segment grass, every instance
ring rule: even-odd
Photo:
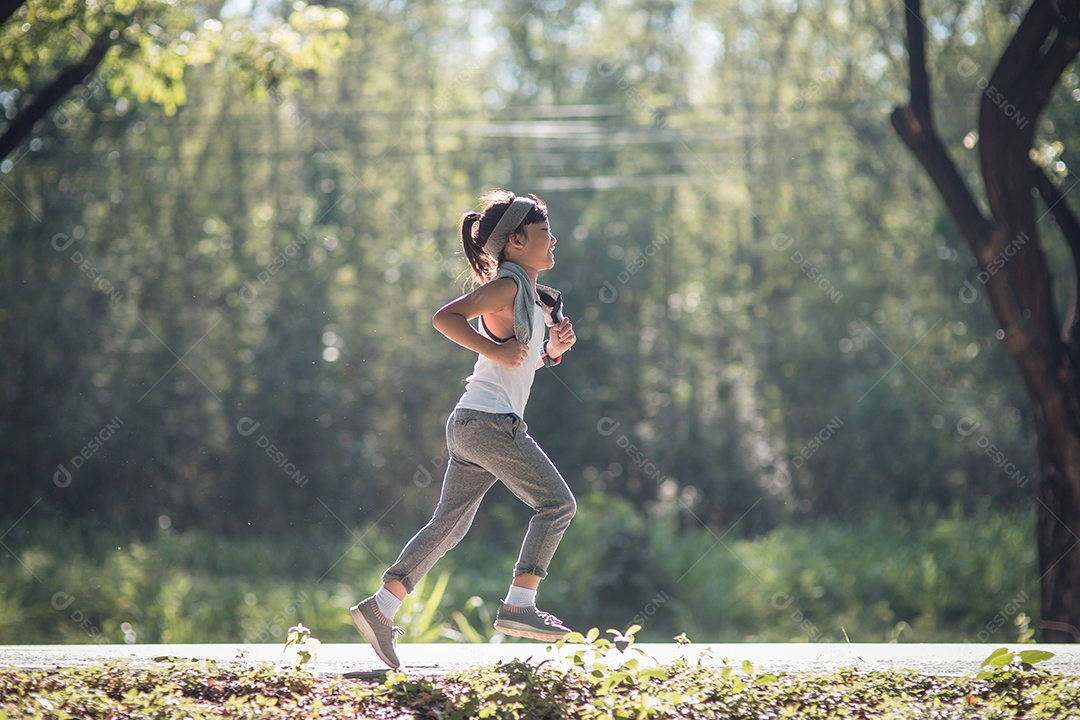
[[[677,531],[674,517],[640,514],[615,498],[585,496],[540,591],[539,603],[575,627],[642,625],[641,641],[665,642],[681,632],[713,642],[754,641],[809,642],[955,641],[1020,642],[1028,640],[1037,617],[1038,589],[1032,516],[1019,513],[918,513],[914,519],[868,518],[850,525],[785,526],[757,538],[695,525]],[[132,538],[119,531],[81,533],[66,527],[32,527],[24,523],[6,535],[0,558],[0,644],[32,643],[284,642],[288,628],[301,622],[324,642],[352,642],[358,638],[346,608],[377,587],[382,570],[414,527],[362,528],[335,536],[220,538],[197,532],[164,531],[152,537]],[[408,630],[403,642],[488,641],[495,606],[505,592],[523,525],[521,514],[494,503],[469,537],[442,560],[408,600],[397,622]]]
[[[827,674],[763,674],[748,663],[710,667],[684,660],[658,666],[629,643],[612,644],[592,634],[567,647],[571,653],[534,664],[516,662],[472,669],[433,679],[391,671],[376,679],[323,678],[298,668],[207,662],[160,662],[144,668],[113,662],[91,667],[28,672],[13,668],[0,669],[0,720],[29,717],[63,720],[74,718],[125,720],[139,718],[207,720],[221,718],[437,718],[457,720],[468,718],[590,718],[822,718],[853,717],[961,719],[1034,718],[1070,718],[1080,716],[1080,678],[1042,671],[1016,653],[999,650],[980,674],[961,677],[928,676],[904,671],[876,672],[843,671]]]

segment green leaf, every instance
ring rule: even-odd
[[[981,663],[980,667],[1003,667],[1012,661],[1014,654],[1005,647],[1002,647],[995,650]]]
[[[1048,651],[1036,650],[1026,650],[1019,653],[1020,661],[1026,663],[1033,665],[1037,663],[1052,659],[1056,655],[1053,653]]]
[[[486,643],[486,638],[480,631],[473,627],[466,616],[460,611],[456,610],[450,615],[466,642],[477,644]],[[556,647],[561,647],[563,643],[563,639],[556,642]]]
[[[450,571],[444,571],[438,577],[434,586],[429,593],[422,610],[416,620],[418,627],[426,629],[431,626],[440,603],[444,595],[450,579]]]

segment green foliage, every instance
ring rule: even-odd
[[[409,595],[404,599],[397,624],[408,628],[409,641],[418,643],[433,642],[446,639],[446,628],[443,622],[445,617],[440,611],[440,604],[444,601],[447,587],[451,576],[450,571],[442,570],[433,580],[426,583],[420,590]],[[466,620],[465,627],[472,630]],[[472,634],[476,638],[475,629]]]
[[[1005,647],[1001,647],[992,652],[982,663],[981,667],[991,668],[978,674],[978,679],[998,679],[1011,678],[1016,671],[1027,672],[1033,672],[1035,664],[1052,659],[1055,654],[1048,651],[1037,650],[1011,651]]]
[[[672,513],[678,526],[753,536],[788,522],[903,511],[912,504],[1008,507],[1030,499],[1033,460],[1022,393],[982,303],[964,304],[956,294],[970,274],[958,237],[920,181],[909,180],[907,153],[889,137],[884,113],[904,78],[902,65],[883,58],[874,19],[897,21],[871,4],[789,8],[787,4],[565,5],[359,3],[337,9],[292,3],[223,14],[215,3],[73,2],[25,4],[0,30],[0,95],[9,116],[98,34],[118,30],[117,45],[85,88],[61,104],[62,119],[41,123],[21,160],[3,166],[6,203],[0,207],[0,376],[7,409],[0,430],[13,441],[0,483],[12,519],[43,497],[61,518],[100,513],[149,533],[161,521],[235,535],[370,524],[392,506],[400,539],[428,517],[445,460],[442,426],[472,360],[429,327],[431,312],[460,290],[455,222],[482,188],[498,183],[546,197],[560,248],[548,281],[562,288],[580,340],[569,363],[539,376],[529,410],[529,425],[578,493],[602,492]],[[938,38],[946,63],[984,65],[1010,21],[982,5],[963,21],[975,45]],[[977,79],[948,76],[940,112],[947,136],[961,142]],[[63,491],[41,479],[68,465],[114,416],[125,422]],[[965,417],[981,425],[971,437],[955,430]]]
[[[301,624],[297,624],[288,630],[283,655],[293,646],[297,646],[296,651],[298,662],[298,666],[302,667],[316,658],[319,641],[312,636],[310,629]]]
[[[154,717],[230,717],[295,710],[297,699],[305,697],[315,689],[317,682],[313,675],[303,670],[213,662],[195,663],[165,661],[141,669],[121,663],[111,663],[58,673],[24,672],[14,668],[6,669],[0,677],[0,709],[22,716],[29,712],[52,718],[93,717],[137,718]]]
[[[625,629],[616,643],[633,640],[668,641],[680,632],[711,641],[843,642],[845,628],[855,642],[910,641],[1026,642],[1038,610],[1035,573],[1025,539],[1033,519],[1023,515],[924,515],[909,524],[880,520],[862,527],[817,526],[779,529],[757,539],[729,539],[721,547],[706,529],[675,534],[658,519],[635,516],[631,509],[602,498],[583,498],[563,548],[541,588],[540,604],[578,628],[604,623]],[[301,623],[324,642],[358,641],[346,608],[378,586],[392,544],[378,528],[357,529],[370,551],[345,538],[312,537],[305,542],[228,539],[190,532],[163,531],[150,542],[127,544],[105,532],[80,538],[72,529],[26,525],[4,540],[19,555],[0,559],[0,643],[73,642],[235,642],[286,643],[290,629]],[[513,554],[481,537],[469,537],[406,599],[396,622],[406,630],[403,642],[490,641],[494,611],[510,579]],[[622,598],[610,593],[610,580],[596,570],[609,564],[620,533],[628,526],[648,528],[637,537],[637,564],[617,567],[627,575]]]
[[[987,513],[966,519],[961,513],[915,512],[907,522],[875,517],[858,528],[822,522],[811,527],[783,527],[756,539],[718,541],[706,528],[676,532],[670,521],[636,515],[628,507],[605,498],[583,498],[578,517],[565,538],[570,548],[605,548],[600,553],[575,552],[557,556],[553,581],[574,598],[567,606],[584,613],[586,621],[645,625],[651,638],[666,640],[680,631],[714,640],[801,641],[844,641],[843,627],[854,641],[874,642],[900,639],[897,628],[904,622],[903,640],[1017,639],[1020,614],[1036,615],[1037,593],[1031,515],[1005,516]],[[712,610],[705,617],[698,611],[702,604]],[[563,577],[584,579],[563,583]],[[621,552],[625,543],[633,552]]]
[[[121,720],[140,718],[342,718],[398,716],[464,718],[620,718],[837,717],[938,718],[942,720],[1075,717],[1080,709],[1080,679],[1017,667],[1008,685],[974,676],[928,676],[905,671],[762,675],[745,666],[692,664],[683,659],[665,666],[632,665],[621,650],[592,646],[607,663],[583,667],[554,658],[535,664],[519,662],[474,668],[437,679],[390,671],[383,680],[354,681],[316,676],[306,670],[230,663],[160,662],[144,668],[121,663],[40,671],[0,668],[0,717],[109,717]]]
[[[1030,696],[1030,687],[1053,680],[1053,674],[1045,670],[1035,667],[1036,663],[1045,661],[1054,657],[1054,653],[1048,651],[1030,650],[1015,652],[1002,647],[992,652],[982,663],[981,667],[988,668],[977,673],[976,678],[986,683],[991,694],[1000,699],[999,704],[1025,711],[1032,708],[1035,717],[1040,715],[1037,706],[1046,702],[1045,691],[1034,693],[1034,697]]]
[[[299,73],[326,71],[348,41],[343,29],[349,18],[340,10],[297,2],[280,18],[210,17],[195,3],[179,3],[166,0],[127,0],[93,3],[66,1],[50,3],[26,3],[0,29],[0,89],[14,92],[13,97],[34,97],[65,67],[75,61],[95,43],[106,42],[113,49],[91,79],[91,86],[105,86],[113,98],[157,105],[170,117],[189,100],[185,78],[190,68],[208,66],[218,73],[227,70],[258,98],[277,93],[279,84],[294,87]],[[59,124],[67,126],[73,113],[62,107],[63,119]]]
[[[1024,396],[985,303],[961,300],[963,281],[978,283],[958,235],[886,124],[904,80],[901,17],[874,3],[446,3],[252,4],[248,14],[217,2],[26,2],[0,30],[0,102],[8,118],[100,36],[116,43],[95,76],[38,128],[20,156],[0,164],[0,376],[4,542],[12,554],[0,558],[0,633],[11,642],[283,640],[300,618],[327,640],[356,639],[343,609],[377,584],[380,572],[432,511],[447,459],[442,426],[473,360],[430,328],[431,313],[461,289],[456,220],[491,185],[539,193],[550,204],[559,264],[544,279],[563,289],[580,341],[566,364],[538,376],[528,412],[530,427],[582,502],[543,591],[551,609],[581,627],[642,625],[641,637],[821,641],[1030,639],[1036,583],[1030,503],[1036,477]],[[497,487],[467,538],[403,609],[416,639],[485,639],[529,512]],[[975,4],[958,15],[932,7],[930,49],[942,67],[976,70],[937,75],[940,128],[967,171],[977,164],[971,107],[1012,20],[997,6]],[[1040,131],[1043,161],[1070,165],[1078,76],[1070,72]]]

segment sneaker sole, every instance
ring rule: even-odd
[[[369,643],[379,658],[392,669],[396,669],[400,667],[400,662],[394,662],[383,653],[377,643],[372,641],[375,636],[375,631],[363,616],[356,605],[350,609],[350,613],[354,622],[364,637]]]
[[[513,636],[542,641],[556,641],[564,638],[570,632],[557,632],[553,631],[545,633],[529,626],[522,624],[504,621],[501,622],[497,621],[494,625],[496,630],[506,635]]]

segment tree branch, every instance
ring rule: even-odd
[[[1062,341],[1062,322],[1051,290],[1047,262],[1039,242],[1030,242],[1039,236],[1032,192],[1037,185],[1032,179],[1028,157],[1033,141],[1037,119],[1061,73],[1080,48],[1076,34],[1080,20],[1076,12],[1077,0],[1036,0],[1007,47],[981,97],[979,114],[980,158],[985,190],[995,224],[1000,230],[979,260],[984,263],[1011,247],[1013,252],[1006,269],[1012,294],[1019,304],[1023,319],[1023,332],[1044,345],[1039,352],[1045,357],[1059,357],[1067,349]]]
[[[1008,92],[1015,90],[1026,69],[1038,61],[1043,44],[1059,16],[1057,8],[1058,3],[1051,0],[1035,0],[1031,5],[1012,39],[1001,56],[990,80],[991,84]]]
[[[1069,9],[1058,29],[1057,34],[1050,46],[1037,63],[1033,63],[1025,73],[1025,78],[1032,77],[1032,81],[1023,83],[1018,89],[1019,106],[1024,113],[1033,118],[1041,113],[1061,75],[1080,51],[1080,15],[1074,2],[1068,2]]]
[[[905,20],[909,58],[910,86],[910,100],[909,105],[920,119],[925,119],[927,125],[931,124],[931,107],[930,86],[926,64],[924,27],[921,14],[921,0],[906,0],[905,5]]]
[[[1062,194],[1044,169],[1038,166],[1032,166],[1034,183],[1047,206],[1047,214],[1051,216],[1067,243],[1073,260],[1071,292],[1065,319],[1062,326],[1062,334],[1072,351],[1076,352],[1080,343],[1080,315],[1078,311],[1078,282],[1080,282],[1080,221],[1068,206]]]
[[[917,106],[916,92],[927,92],[915,88],[929,85],[922,48],[924,29],[917,0],[906,0],[908,43],[917,49],[909,52],[912,97],[911,104],[895,108],[890,118],[893,126],[932,180],[976,259],[982,267],[992,257],[991,246],[1001,242],[1002,232],[983,212],[976,203],[971,192],[933,126],[931,107]],[[1018,358],[1024,353],[1031,339],[1021,330],[1023,314],[1006,282],[1004,273],[991,275],[986,284],[990,299],[1000,322],[1007,332],[1006,343],[1011,354]]]
[[[893,127],[924,168],[941,195],[950,213],[956,221],[961,232],[977,257],[991,226],[990,222],[978,207],[963,178],[933,128],[925,125],[910,106],[895,108],[890,118]]]
[[[905,12],[909,55],[911,98],[908,105],[896,108],[891,115],[891,123],[901,138],[923,166],[945,201],[947,207],[977,257],[990,229],[990,222],[975,203],[970,191],[935,130],[930,102],[930,87],[925,57],[924,25],[921,17],[920,0],[905,0]]]
[[[23,108],[11,122],[6,131],[0,138],[0,161],[5,158],[32,132],[34,125],[72,89],[83,82],[99,65],[112,45],[107,34],[101,34],[80,61],[66,67],[28,106]]]

